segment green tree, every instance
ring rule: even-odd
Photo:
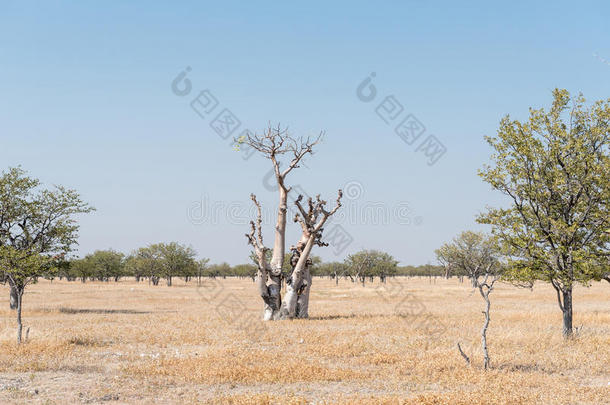
[[[112,278],[116,283],[123,276],[125,275],[125,257],[123,253],[117,252],[111,249],[107,250],[98,250],[86,257],[88,263],[91,267],[94,274],[100,281],[108,281]]]
[[[197,253],[190,247],[185,246],[175,242],[172,242],[168,244],[158,244],[156,248],[159,250],[162,263],[163,274],[167,281],[168,286],[172,286],[172,278],[175,276],[183,276],[187,277],[195,273],[196,264],[194,259]]]
[[[198,260],[196,264],[197,274],[197,280],[198,286],[201,286],[201,279],[202,277],[205,273],[207,269],[210,259],[208,258],[204,258],[199,260]]]
[[[234,266],[231,271],[233,276],[242,277],[248,277],[253,279],[254,281],[257,271],[257,266],[252,264],[240,264],[235,266]]]
[[[163,270],[163,259],[160,244],[153,244],[146,247],[139,248],[139,249],[131,254],[133,258],[130,262],[130,267],[129,267],[136,277],[144,276],[148,277],[150,283],[157,286]]]
[[[52,274],[57,263],[63,260],[72,250],[77,241],[79,227],[74,216],[78,214],[90,212],[94,209],[82,201],[76,191],[57,186],[50,189],[42,188],[39,180],[29,177],[21,168],[12,168],[0,175],[0,267],[9,283],[11,295],[11,307],[17,308],[18,326],[18,342],[21,343],[22,333],[21,315],[23,294],[27,285],[36,281],[40,276]]]
[[[367,277],[369,278],[378,277],[383,281],[388,276],[392,276],[396,274],[398,261],[395,260],[390,254],[375,250],[362,250],[347,257],[344,263],[348,266],[349,275],[358,279],[364,284]]]
[[[72,277],[80,279],[82,283],[86,282],[87,278],[91,278],[94,277],[93,266],[89,257],[84,257],[86,258],[77,259],[70,261],[70,273]]]
[[[492,231],[499,238],[510,257],[509,275],[515,280],[530,282],[541,280],[551,283],[556,292],[558,303],[563,315],[563,334],[567,337],[572,334],[572,294],[575,283],[586,285],[592,280],[601,278],[600,272],[608,263],[609,225],[610,199],[610,163],[609,150],[610,128],[610,100],[597,102],[587,109],[583,96],[571,98],[567,91],[557,89],[553,91],[554,100],[549,111],[530,109],[529,120],[522,122],[505,117],[501,121],[497,136],[486,138],[494,150],[492,165],[484,166],[479,175],[496,190],[507,196],[512,204],[507,208],[492,208],[478,218],[479,222],[492,225]]]
[[[220,277],[225,278],[231,274],[231,267],[228,263],[224,262],[223,263],[210,265],[207,269],[207,273],[208,277],[217,278],[215,277]]]

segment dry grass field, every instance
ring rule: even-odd
[[[342,279],[337,287],[332,280],[315,279],[310,311],[312,319],[263,323],[257,320],[261,303],[250,280],[207,280],[200,289],[194,283],[155,287],[129,280],[118,283],[41,282],[28,288],[24,300],[25,326],[30,328],[28,343],[16,346],[14,314],[8,309],[8,288],[3,288],[0,303],[0,403],[79,403],[344,404],[487,404],[491,403],[582,404],[609,403],[610,394],[610,285],[597,283],[590,288],[578,287],[575,293],[575,324],[580,327],[574,339],[565,343],[561,336],[561,317],[552,288],[540,284],[532,291],[501,285],[492,294],[492,320],[488,336],[492,369],[483,372],[479,333],[482,322],[483,300],[464,283],[453,280],[403,279],[382,285],[377,281],[364,287]],[[455,347],[459,340],[474,362],[468,368]]]

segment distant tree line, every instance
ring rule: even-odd
[[[121,278],[132,277],[138,281],[144,281],[157,286],[162,279],[170,287],[175,278],[180,278],[187,282],[194,280],[200,283],[203,278],[219,278],[234,277],[255,279],[257,271],[256,258],[251,256],[252,263],[233,265],[226,263],[209,264],[209,259],[196,259],[197,252],[192,248],[175,242],[153,244],[137,249],[126,255],[112,249],[96,251],[83,257],[63,263],[53,275],[49,274],[47,278],[55,278],[85,282],[89,281],[118,282]],[[344,279],[364,284],[368,281],[371,282],[376,278],[383,282],[389,277],[401,276],[414,277],[446,277],[459,274],[448,274],[445,268],[437,265],[399,266],[397,261],[388,253],[374,250],[363,250],[347,257],[344,261],[324,262],[317,256],[311,256],[311,270],[313,276],[330,278],[337,281]],[[286,254],[283,272],[286,278],[290,273],[290,254]]]

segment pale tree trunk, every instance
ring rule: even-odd
[[[277,179],[280,184],[279,191],[280,196],[278,208],[278,214],[275,233],[273,252],[270,264],[271,269],[268,275],[269,279],[267,285],[270,298],[268,303],[265,303],[265,314],[264,319],[268,320],[277,318],[281,307],[281,275],[285,253],[285,237],[287,206],[287,197],[288,193],[283,184],[283,180]]]
[[[283,318],[294,318],[296,315],[296,309],[298,298],[298,292],[302,285],[309,255],[313,247],[316,237],[314,232],[309,237],[290,278],[290,282],[286,284],[286,292],[284,301],[282,303],[282,307],[280,315]]]
[[[251,221],[251,228],[250,233],[246,235],[250,244],[254,247],[258,263],[258,268],[256,282],[259,293],[264,302],[263,313],[263,320],[267,321],[276,319],[279,312],[279,306],[281,303],[280,286],[281,279],[271,274],[272,270],[266,256],[268,250],[264,245],[262,230],[262,209],[254,194],[252,194],[251,198],[257,208],[257,222]],[[267,283],[271,278],[271,283]]]
[[[277,298],[274,297],[272,298],[266,281],[268,277],[266,272],[264,272],[259,269],[256,280],[260,295],[263,299],[264,303],[263,316],[263,320],[267,321],[269,320],[273,320],[275,315],[277,311],[274,309],[273,304]]]
[[[301,319],[308,318],[308,313],[309,299],[310,291],[312,283],[312,278],[309,267],[307,265],[303,277],[303,282],[301,290],[298,295],[296,313],[296,317]]]

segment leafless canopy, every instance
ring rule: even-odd
[[[328,218],[334,214],[341,206],[342,190],[338,190],[338,195],[336,201],[336,206],[330,211],[325,210],[326,201],[321,199],[318,194],[315,201],[311,198],[308,199],[307,204],[307,211],[302,204],[303,196],[299,195],[295,202],[299,212],[295,214],[294,221],[300,224],[305,238],[311,235],[315,235],[315,244],[319,246],[328,246],[327,243],[322,242],[321,238],[323,230],[322,227]],[[294,245],[291,249],[295,249]]]
[[[251,228],[250,233],[246,234],[248,241],[255,249],[257,253],[260,251],[264,253],[269,249],[264,246],[264,243],[262,233],[262,211],[261,206],[254,194],[251,194],[251,198],[257,208],[257,219],[255,224],[255,221],[250,221]]]
[[[339,189],[336,207],[329,211],[325,207],[327,203],[318,195],[315,200],[310,198],[307,203],[307,207],[303,207],[301,194],[296,201],[298,212],[293,220],[301,225],[302,234],[296,245],[291,247],[293,253],[290,261],[292,272],[289,277],[285,277],[282,272],[285,257],[287,210],[288,193],[292,190],[286,183],[286,176],[301,164],[307,155],[313,154],[313,149],[322,139],[323,131],[316,137],[293,137],[279,125],[275,128],[270,126],[261,134],[249,134],[237,140],[238,143],[246,144],[271,161],[277,184],[279,197],[274,241],[270,259],[267,254],[269,250],[264,245],[261,228],[262,222],[261,206],[254,195],[251,196],[258,212],[256,221],[252,221],[250,231],[246,236],[249,242],[254,248],[259,266],[257,281],[259,292],[265,304],[264,308],[263,319],[267,320],[300,317],[304,318],[308,317],[309,290],[312,282],[310,271],[311,261],[309,257],[313,246],[328,246],[322,241],[323,225],[341,206],[342,191]],[[282,280],[286,279],[286,289],[285,300],[281,295]]]
[[[320,132],[317,137],[293,137],[288,133],[288,128],[282,129],[280,125],[273,127],[270,124],[267,129],[261,134],[247,134],[246,139],[238,140],[238,142],[243,142],[259,152],[272,161],[276,177],[278,179],[279,185],[287,191],[291,190],[284,185],[284,180],[287,174],[295,168],[301,167],[298,165],[307,154],[313,154],[313,148],[322,140],[324,133]],[[290,156],[290,160],[287,167],[283,170],[280,169],[281,164],[280,157],[284,155]]]

